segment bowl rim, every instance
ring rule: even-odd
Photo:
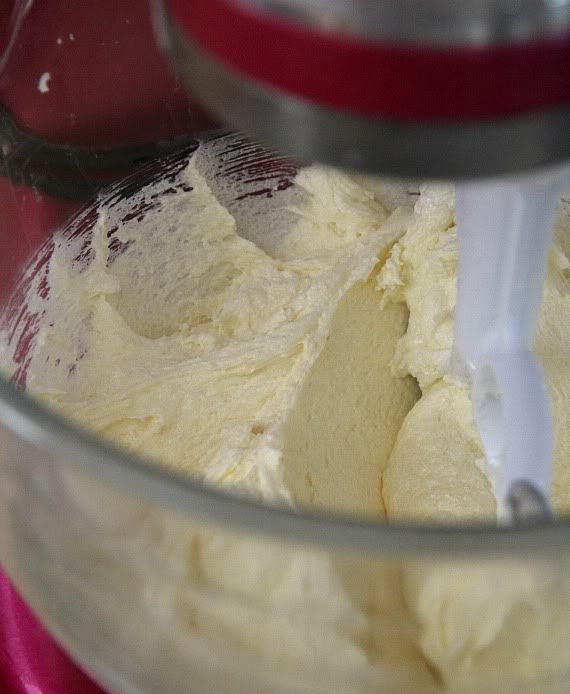
[[[179,514],[229,530],[257,534],[290,543],[315,546],[324,550],[364,553],[380,558],[408,555],[416,557],[448,556],[468,558],[477,555],[492,558],[539,556],[567,548],[570,540],[570,521],[562,519],[546,520],[520,527],[497,526],[488,524],[468,525],[431,525],[388,523],[373,518],[284,506],[272,506],[213,487],[197,479],[174,472],[157,463],[126,452],[73,425],[9,383],[4,377],[0,376],[0,424],[20,440],[47,454],[56,463],[75,466],[91,477],[157,505],[165,507]]]

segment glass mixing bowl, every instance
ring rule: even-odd
[[[479,692],[567,692],[570,685],[570,647],[561,640],[570,615],[568,525],[562,522],[513,529],[490,527],[420,527],[389,525],[373,520],[263,506],[166,471],[163,467],[129,455],[75,428],[25,395],[26,366],[39,318],[26,305],[26,293],[46,291],[46,266],[54,246],[50,236],[39,244],[19,268],[4,268],[11,279],[3,294],[4,349],[15,354],[13,371],[0,381],[0,560],[8,575],[52,633],[94,677],[112,692],[244,692]],[[216,171],[208,183],[243,225],[261,197],[278,209],[280,197],[287,195],[297,166],[233,134],[213,133],[202,138]],[[147,164],[121,182],[103,190],[60,230],[79,263],[88,263],[87,243],[100,209],[106,209],[109,246],[114,253],[122,253],[113,231],[117,222],[149,213],[158,179],[171,191],[197,143],[188,143],[180,151]],[[502,642],[501,627],[513,620],[521,643]],[[3,223],[4,243],[15,246],[23,240]],[[207,555],[209,571],[200,568]],[[403,605],[398,588],[405,585]]]
[[[518,528],[405,526],[302,509],[271,508],[212,488],[114,448],[48,411],[25,393],[26,359],[36,324],[34,315],[24,308],[30,277],[40,293],[53,232],[62,231],[71,244],[88,235],[102,205],[118,214],[144,214],[145,185],[174,175],[196,145],[184,135],[202,126],[205,120],[178,104],[180,89],[173,82],[153,101],[143,87],[166,79],[153,56],[148,20],[141,17],[142,2],[81,2],[82,20],[96,15],[105,27],[104,50],[102,36],[82,34],[55,3],[15,3],[14,28],[25,30],[12,45],[11,67],[0,66],[0,94],[6,109],[1,112],[0,313],[6,339],[0,348],[18,353],[17,367],[0,377],[0,564],[45,625],[70,654],[108,690],[115,693],[284,694],[496,693],[566,694],[570,688],[570,649],[563,627],[570,622],[570,525],[563,520]],[[233,169],[222,156],[221,182],[231,177],[229,204],[241,197],[239,214],[251,214],[257,194],[278,196],[287,191],[296,166],[283,160],[269,172],[258,166],[263,149]],[[54,60],[70,85],[87,65],[114,67],[120,60],[115,45],[130,57],[128,81],[121,70],[95,84],[81,110],[76,93],[62,93]],[[95,195],[105,182],[122,177],[141,162],[148,162],[127,179]],[[128,110],[135,102],[145,107],[146,119]],[[84,51],[65,62],[57,51]],[[152,121],[150,144],[139,134]],[[509,624],[510,640],[501,639],[501,625]],[[223,145],[225,136],[209,136],[209,141]],[[109,85],[117,87],[114,95],[101,96]],[[121,33],[113,34],[120,12]],[[199,567],[207,554],[208,573]],[[140,32],[127,34],[138,21]],[[238,139],[238,149],[250,146]]]

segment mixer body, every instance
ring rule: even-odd
[[[481,0],[415,2],[411,0],[340,2],[332,0],[164,0],[162,33],[189,88],[220,120],[305,161],[323,161],[343,167],[396,176],[458,179],[475,176],[488,176],[547,166],[570,158],[570,2]]]

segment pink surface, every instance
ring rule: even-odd
[[[67,656],[35,618],[4,575],[0,573],[0,693],[8,694],[103,694],[102,690],[87,677]]]

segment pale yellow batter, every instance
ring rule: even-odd
[[[310,505],[395,519],[463,522],[497,517],[493,486],[473,423],[468,390],[450,377],[457,255],[452,188],[426,185],[412,208],[411,197],[384,190],[321,167],[302,170],[284,201],[279,223],[241,229],[210,189],[197,152],[182,175],[190,190],[162,198],[144,220],[127,222],[116,233],[126,252],[110,260],[106,237],[109,222],[102,213],[93,234],[91,261],[77,264],[66,240],[58,242],[49,268],[50,295],[28,375],[28,389],[51,406],[106,437],[161,463],[270,503]],[[406,668],[412,686],[455,689],[478,673],[528,677],[570,666],[570,574],[509,563],[472,567],[459,563],[377,564],[359,567],[317,554],[280,550],[268,542],[266,551],[246,538],[191,533],[177,528],[169,541],[193,546],[185,571],[199,574],[218,588],[244,592],[254,599],[300,605],[321,600],[327,606],[330,623],[274,615],[256,620],[216,603],[205,605],[190,589],[164,596],[159,585],[147,593],[172,623],[190,624],[212,637],[229,636],[246,649],[295,663],[300,659],[347,666]],[[536,348],[546,367],[555,414],[554,505],[560,510],[570,508],[570,434],[566,423],[570,397],[569,217],[563,206],[552,253]]]

